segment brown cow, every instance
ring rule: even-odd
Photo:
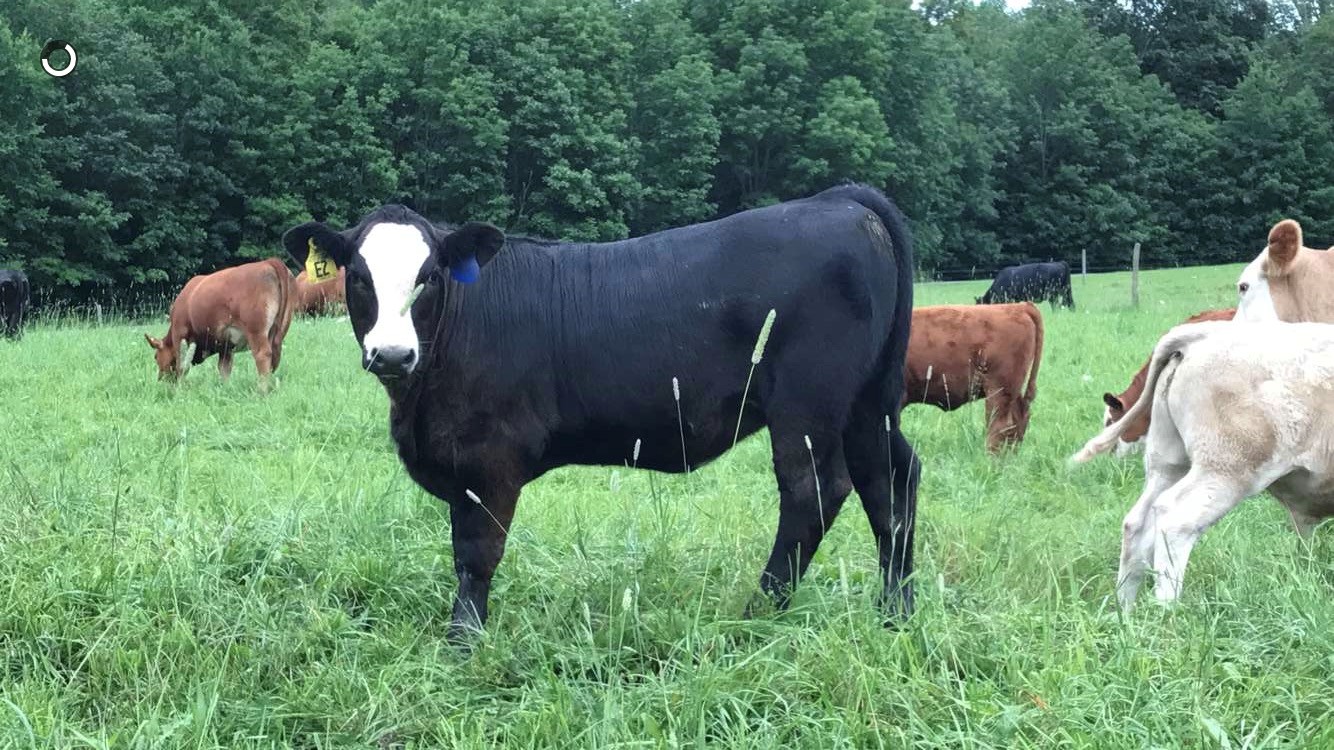
[[[202,362],[214,353],[219,354],[219,372],[224,381],[231,373],[234,351],[251,349],[262,389],[267,391],[269,375],[279,367],[282,345],[292,317],[294,297],[294,280],[286,265],[280,260],[272,258],[193,277],[183,288],[171,307],[169,329],[163,340],[144,335],[154,350],[160,378],[174,380],[184,376],[190,366]]]
[[[1031,302],[1013,304],[923,307],[914,310],[906,367],[904,403],[928,403],[949,412],[977,398],[986,398],[987,449],[995,454],[1004,446],[1021,443],[1027,430],[1043,346],[1044,328],[1041,314]]]
[[[1134,375],[1128,388],[1119,395],[1104,392],[1104,427],[1108,427],[1123,418],[1126,414],[1142,396],[1150,364],[1147,360],[1142,368]],[[1146,411],[1122,432],[1116,450],[1116,456],[1126,456],[1141,445],[1141,440],[1148,430],[1150,423],[1150,413]],[[1209,321],[1231,321],[1236,313],[1236,308],[1203,311],[1191,316],[1184,323],[1191,323]]]
[[[306,315],[320,315],[339,311],[345,307],[345,269],[339,268],[335,279],[313,284],[308,282],[306,270],[302,270],[297,276],[295,281],[296,311]]]

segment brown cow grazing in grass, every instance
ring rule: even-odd
[[[987,449],[993,453],[1022,441],[1027,430],[1043,347],[1044,328],[1041,314],[1031,302],[1013,304],[923,307],[914,310],[907,358],[904,403],[928,403],[949,412],[975,399],[986,399]]]
[[[171,306],[169,330],[162,340],[144,334],[154,351],[161,379],[175,380],[185,375],[191,365],[199,364],[213,354],[219,354],[219,372],[224,381],[231,373],[234,352],[248,349],[253,353],[262,390],[267,390],[269,375],[279,367],[282,345],[292,317],[294,297],[294,280],[286,265],[280,260],[272,258],[193,277],[183,288]]]
[[[306,315],[320,315],[342,311],[345,307],[345,269],[339,268],[335,279],[323,282],[309,283],[306,270],[302,270],[295,279],[295,287],[296,311]]]
[[[1147,360],[1140,370],[1134,375],[1130,384],[1121,394],[1104,393],[1104,427],[1108,427],[1119,421],[1129,412],[1142,396],[1150,364]],[[1143,411],[1139,417],[1121,433],[1116,449],[1116,456],[1121,457],[1129,455],[1142,446],[1142,439],[1149,429],[1150,421],[1150,411]],[[1236,308],[1203,311],[1191,316],[1184,323],[1232,320],[1236,312]]]

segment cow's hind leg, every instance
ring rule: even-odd
[[[1163,603],[1173,602],[1179,597],[1188,560],[1193,547],[1204,532],[1247,497],[1249,488],[1210,471],[1194,467],[1182,480],[1161,495],[1151,511],[1156,515],[1156,531],[1154,535],[1154,563],[1158,573],[1154,588],[1156,598]]]
[[[877,543],[882,588],[881,599],[891,621],[910,615],[913,607],[912,573],[916,515],[916,493],[920,478],[920,465],[912,448],[899,430],[887,432],[884,417],[875,406],[863,403],[856,407],[844,436],[844,448],[850,476],[860,498]]]
[[[259,387],[262,392],[267,392],[270,388],[270,381],[274,366],[274,352],[269,338],[264,335],[251,335],[247,333],[247,341],[255,362],[259,383]]]
[[[1279,500],[1288,511],[1295,531],[1303,541],[1309,541],[1313,538],[1315,530],[1324,519],[1320,516],[1308,514],[1303,509],[1290,505],[1286,502]]]
[[[1159,398],[1154,403],[1148,432],[1143,439],[1145,446],[1145,483],[1141,495],[1124,519],[1122,548],[1117,581],[1117,596],[1122,610],[1127,612],[1132,609],[1145,574],[1154,566],[1154,540],[1157,533],[1157,514],[1153,511],[1161,496],[1170,491],[1185,477],[1191,465],[1185,445],[1164,399]]]
[[[271,371],[274,372],[278,369],[281,361],[282,351],[282,339],[277,339],[272,343],[271,350]]]
[[[1133,608],[1138,592],[1146,573],[1154,561],[1153,552],[1156,527],[1152,510],[1159,497],[1180,481],[1189,468],[1185,463],[1158,461],[1148,461],[1146,467],[1146,478],[1142,494],[1123,520],[1123,540],[1117,582],[1118,601],[1123,611],[1129,611]]]
[[[774,546],[761,576],[761,587],[780,610],[788,606],[792,589],[804,574],[826,531],[830,528],[852,487],[844,457],[840,435],[803,426],[797,421],[770,426],[775,469],[780,493],[780,514]]]
[[[1015,417],[1018,410],[1020,397],[1009,392],[1002,388],[998,388],[987,395],[985,408],[987,423],[987,450],[994,454],[1020,441],[1021,435]]]
[[[224,347],[219,353],[219,363],[218,363],[220,378],[224,383],[228,381],[233,368],[233,357],[234,353],[232,347]]]

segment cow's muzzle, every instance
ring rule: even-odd
[[[363,364],[366,370],[384,380],[391,380],[405,377],[411,373],[417,364],[418,358],[416,350],[409,347],[395,346],[371,347],[365,352]]]

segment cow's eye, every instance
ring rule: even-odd
[[[1238,285],[1238,289],[1240,294],[1245,294],[1249,288],[1249,283],[1243,282]]]

